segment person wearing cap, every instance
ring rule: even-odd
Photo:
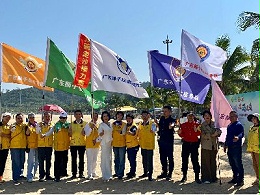
[[[84,135],[86,136],[86,144],[85,142],[86,147],[87,165],[87,172],[88,176],[87,179],[92,180],[93,180],[94,177],[97,177],[96,172],[96,166],[97,158],[100,146],[100,143],[101,139],[99,138],[98,127],[99,126],[97,122],[98,118],[98,113],[93,113],[95,114],[91,114],[92,120],[84,127],[83,134]]]
[[[156,177],[159,179],[164,178],[166,178],[166,180],[171,180],[172,175],[174,167],[174,159],[173,155],[174,141],[174,120],[171,116],[172,109],[171,106],[164,106],[163,109],[163,116],[161,116],[158,126],[159,127],[158,136],[158,142],[159,148],[160,160],[162,168],[162,173]]]
[[[11,125],[11,131],[10,146],[12,165],[12,174],[13,182],[15,183],[19,183],[18,179],[24,179],[25,177],[23,175],[25,159],[25,151],[27,143],[26,138],[25,130],[26,124],[23,123],[23,117],[24,117],[22,113],[18,113],[15,117],[16,121],[15,123]]]
[[[233,184],[237,187],[244,185],[244,170],[242,160],[242,139],[244,136],[244,128],[242,124],[238,121],[238,115],[236,111],[232,111],[229,113],[230,123],[227,128],[227,133],[225,141],[224,150],[225,153],[227,149],[227,154],[229,161],[233,174],[233,178],[227,183],[232,184]]]
[[[126,137],[125,139],[126,131],[126,123],[122,121],[124,114],[122,111],[117,111],[116,116],[116,121],[112,123],[112,130],[113,128],[112,135],[113,139],[112,143],[114,155],[114,161],[115,167],[114,165],[115,174],[112,176],[117,177],[119,178],[117,179],[122,179],[124,175],[125,163],[126,143]]]
[[[217,168],[216,157],[218,150],[218,138],[221,134],[221,130],[219,128],[215,128],[214,122],[212,120],[212,115],[210,111],[206,110],[202,113],[202,114],[204,121],[199,127],[200,127],[201,135],[200,134],[201,142],[201,178],[202,182],[208,184],[212,182],[216,182],[217,180],[216,171],[217,173]]]
[[[60,120],[46,133],[42,135],[42,137],[46,137],[52,135],[54,132],[54,153],[55,157],[54,166],[54,170],[55,182],[59,182],[61,177],[63,176],[65,168],[67,165],[67,157],[69,146],[69,139],[70,141],[69,133],[69,129],[70,123],[67,122],[67,114],[66,112],[62,112],[59,117]]]
[[[101,148],[101,162],[100,167],[101,165],[102,179],[106,182],[108,182],[112,177],[112,139],[113,141],[112,134],[112,126],[110,122],[109,123],[110,117],[110,113],[107,111],[103,111],[101,115],[102,124],[101,122],[98,129],[99,136],[99,140],[101,140],[101,144],[100,142]]]
[[[72,179],[76,178],[77,174],[77,167],[78,165],[79,173],[79,178],[84,178],[84,161],[85,149],[85,145],[86,139],[85,141],[85,136],[81,133],[83,129],[86,126],[87,122],[82,120],[83,116],[83,115],[81,110],[75,110],[74,113],[75,120],[70,124],[69,133],[69,134],[71,138],[70,143],[71,161],[72,171],[72,175],[71,179]],[[79,158],[79,162],[77,166],[77,158]],[[78,157],[77,155],[78,153]]]
[[[156,124],[151,121],[149,112],[144,110],[141,114],[142,116],[142,122],[138,127],[138,134],[139,142],[141,150],[142,159],[143,169],[143,175],[140,176],[140,178],[143,178],[148,177],[149,182],[150,181],[153,181],[152,175],[153,173],[153,151],[155,148],[155,133],[157,128]]]
[[[0,123],[0,183],[2,183],[4,182],[3,178],[3,174],[5,169],[6,162],[8,155],[10,144],[10,135],[11,137],[10,125],[7,123],[10,121],[11,117],[11,113],[4,113],[2,116],[2,120]]]
[[[38,140],[38,136],[36,132],[36,129],[37,123],[35,120],[35,114],[33,113],[28,114],[28,116],[29,121],[26,127],[26,128],[27,144],[28,159],[27,162],[27,180],[30,184],[33,180],[33,178],[34,178],[37,171],[38,165]]]
[[[45,177],[46,180],[53,180],[54,178],[50,176],[51,161],[52,157],[53,143],[53,133],[46,137],[41,136],[45,134],[53,127],[54,124],[51,121],[51,113],[49,112],[44,112],[43,115],[43,121],[37,124],[36,128],[36,132],[38,135],[38,140],[37,138],[38,144],[38,151],[39,171],[39,182],[43,182]],[[44,161],[46,166],[44,169]]]
[[[127,114],[126,117],[127,124],[126,125],[126,139],[127,155],[130,165],[130,169],[129,173],[125,174],[127,175],[127,178],[132,178],[136,176],[136,161],[137,153],[139,149],[139,143],[137,135],[137,126],[133,121],[134,117],[133,114]]]
[[[183,177],[181,181],[181,182],[185,182],[187,180],[187,176],[189,157],[191,154],[191,159],[195,176],[195,181],[199,184],[201,184],[201,181],[199,177],[200,169],[200,167],[198,159],[198,154],[199,156],[198,150],[200,143],[198,137],[201,133],[198,128],[199,124],[194,121],[194,117],[195,117],[193,113],[189,113],[187,116],[188,121],[180,125],[180,129],[178,130],[178,134],[182,139],[183,140],[182,147],[182,154],[181,152],[182,160],[182,167]]]
[[[247,151],[251,153],[253,165],[254,171],[255,171],[256,179],[252,184],[255,185],[259,185],[259,129],[260,131],[259,124],[259,114],[257,113],[253,113],[255,114],[249,114],[247,118],[248,120],[249,121],[253,123],[249,130],[248,135]]]

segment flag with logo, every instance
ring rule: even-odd
[[[213,80],[221,81],[222,79],[222,75],[223,71],[222,67],[225,62],[227,59],[227,53],[221,48],[207,43],[201,40],[184,30],[182,30],[181,43],[181,59],[182,67],[190,71],[195,73],[200,74],[210,79],[215,79]]]
[[[36,87],[36,88],[50,91],[54,90],[48,87],[43,87],[44,74],[45,68],[45,61],[39,58],[19,50],[4,43],[2,43],[2,51],[1,76],[1,81],[7,83],[14,83],[26,85]]]
[[[48,38],[47,43],[46,66],[45,77],[44,81],[46,86],[52,87],[56,89],[80,96],[86,97],[86,98],[91,105],[92,105],[92,98],[90,88],[90,83],[88,87],[89,88],[83,89],[77,86],[73,85],[74,75],[75,64],[64,55],[54,43],[54,42]],[[101,107],[104,103],[105,96],[105,92],[103,91],[96,91],[98,92],[93,92],[93,96],[94,100],[93,108],[97,109],[97,108]]]
[[[136,78],[135,74],[126,61],[113,51],[105,46],[95,41],[91,40],[91,57],[92,61],[91,65],[92,69],[92,76],[91,80],[92,84],[92,91],[101,90],[112,92],[115,92],[124,94],[128,94],[135,97],[140,98],[149,98],[148,94],[145,89],[141,85],[141,84]]]
[[[150,78],[152,86],[161,88],[165,88],[175,90],[180,94],[182,99],[188,101],[200,104],[203,104],[208,92],[210,85],[210,80],[206,78],[201,75],[189,71],[184,69],[180,66],[180,60],[160,53],[156,50],[148,51],[148,59],[150,70]]]
[[[211,80],[212,89],[211,108],[211,112],[214,119],[216,128],[221,128],[222,132],[221,137],[220,135],[219,139],[221,142],[225,142],[226,135],[227,131],[226,129],[229,124],[230,124],[229,115],[229,114],[232,110],[232,108],[227,100],[216,82],[217,81]]]

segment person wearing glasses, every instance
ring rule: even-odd
[[[69,131],[70,123],[67,122],[67,113],[63,111],[60,115],[59,119],[60,119],[48,132],[42,135],[42,137],[47,137],[53,134],[54,132],[54,153],[55,157],[54,166],[54,170],[55,182],[59,182],[61,177],[64,175],[64,171],[67,166],[67,157],[69,146],[69,142],[70,138],[69,135]]]

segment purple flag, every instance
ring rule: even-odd
[[[210,85],[210,80],[201,75],[189,71],[184,69],[180,65],[180,60],[166,55],[161,54],[156,50],[148,51],[148,57],[150,69],[150,75],[151,85],[155,87],[171,89],[178,91],[179,94],[179,91],[183,100],[189,101],[200,104],[203,104],[209,89]]]

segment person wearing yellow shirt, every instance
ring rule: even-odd
[[[251,153],[253,165],[254,170],[256,175],[256,179],[253,183],[253,185],[259,185],[259,129],[259,114],[257,113],[253,113],[255,114],[249,114],[247,118],[248,120],[249,121],[253,123],[253,124],[250,128],[248,134],[248,138],[247,151]]]
[[[129,173],[125,174],[127,175],[127,178],[132,178],[136,176],[136,159],[137,153],[139,149],[139,144],[137,136],[137,127],[135,123],[133,121],[134,117],[133,114],[127,114],[126,117],[127,124],[126,131],[126,139],[127,155],[130,165],[130,169]]]
[[[2,183],[4,182],[3,178],[3,174],[5,169],[6,162],[8,155],[10,144],[10,133],[11,135],[10,129],[10,125],[7,123],[10,121],[11,117],[11,113],[4,113],[2,117],[2,121],[0,123],[0,183]]]
[[[94,113],[92,119],[84,128],[84,133],[83,133],[86,137],[86,147],[87,165],[87,171],[88,177],[86,177],[90,180],[93,180],[94,177],[97,177],[96,172],[96,165],[98,153],[99,151],[101,138],[99,136],[98,130],[98,126],[99,126],[97,122],[98,118],[98,113]]]
[[[38,165],[38,145],[37,140],[38,136],[36,132],[36,129],[37,123],[35,120],[35,114],[33,113],[28,114],[28,116],[29,121],[26,127],[27,145],[28,158],[27,163],[27,180],[30,184],[33,180],[33,178],[34,178],[37,171]]]
[[[25,160],[25,151],[27,143],[26,138],[25,132],[25,128],[26,124],[23,123],[23,117],[24,117],[22,113],[18,113],[15,117],[16,121],[11,127],[11,137],[10,146],[12,165],[12,174],[13,182],[17,184],[19,181],[17,180],[25,178],[23,175],[24,166]]]
[[[51,113],[46,111],[43,114],[43,121],[37,124],[36,131],[36,132],[38,135],[38,151],[39,171],[39,182],[44,182],[44,176],[46,180],[53,180],[54,178],[50,176],[51,161],[52,157],[53,139],[53,134],[52,134],[47,137],[43,137],[42,135],[46,133],[53,127],[53,123],[51,121]],[[44,161],[45,163],[46,168],[44,170]]]
[[[115,169],[114,167],[115,172],[114,177],[118,177],[118,179],[122,179],[124,175],[125,163],[126,143],[125,134],[126,136],[126,123],[122,121],[124,114],[122,111],[118,111],[116,114],[116,120],[112,125],[112,135],[113,139],[112,143],[114,155],[114,159]]]
[[[69,134],[71,138],[70,143],[71,161],[72,171],[72,175],[71,179],[72,179],[76,178],[77,172],[77,158],[79,158],[79,162],[78,166],[79,172],[79,178],[84,178],[84,164],[85,144],[85,136],[81,133],[87,123],[82,119],[83,117],[82,111],[80,110],[75,110],[74,113],[75,121],[74,121],[70,124],[69,133]],[[78,152],[78,157],[77,155]]]
[[[141,149],[142,161],[144,174],[139,177],[141,178],[148,177],[149,182],[150,181],[153,181],[152,175],[153,173],[153,151],[155,147],[155,133],[157,128],[156,124],[149,120],[150,116],[149,118],[150,115],[148,111],[142,111],[142,114],[141,112],[143,122],[138,126],[138,132],[139,142]]]
[[[65,112],[61,112],[59,118],[60,120],[46,133],[41,136],[43,137],[47,137],[53,134],[54,132],[54,153],[55,157],[54,166],[54,170],[55,182],[59,182],[61,177],[63,176],[65,167],[67,166],[67,155],[69,147],[69,128],[70,124],[66,121],[67,119],[67,113]]]

